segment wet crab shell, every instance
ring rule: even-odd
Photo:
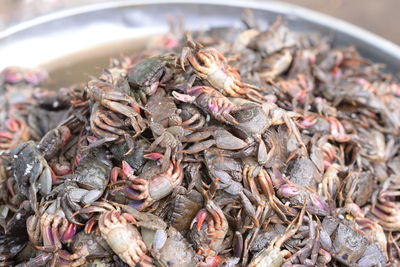
[[[254,135],[261,134],[266,131],[269,126],[268,116],[262,109],[262,108],[258,106],[254,106],[254,108],[245,109],[237,112],[232,113],[232,115],[239,123],[239,125],[235,126],[238,129],[249,135]]]
[[[131,85],[136,86],[150,86],[153,82],[158,81],[161,77],[163,73],[164,68],[168,62],[162,60],[158,58],[152,57],[154,58],[148,58],[143,60],[138,63],[129,71],[128,76],[128,80]]]

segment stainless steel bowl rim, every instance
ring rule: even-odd
[[[136,6],[143,6],[163,4],[183,4],[206,5],[228,6],[242,8],[248,8],[269,11],[278,13],[282,13],[288,16],[294,16],[313,23],[318,24],[336,31],[349,35],[366,43],[371,46],[376,48],[390,55],[400,62],[400,47],[393,43],[373,33],[347,22],[327,15],[291,4],[274,1],[237,1],[211,0],[140,0],[125,0],[118,1],[99,3],[76,7],[55,12],[38,17],[21,23],[8,28],[0,32],[0,43],[5,39],[17,33],[42,24],[68,17],[95,11]]]

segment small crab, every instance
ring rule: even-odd
[[[255,255],[252,260],[248,266],[251,267],[258,267],[265,266],[278,267],[282,266],[284,262],[284,258],[290,257],[290,252],[286,250],[281,251],[281,247],[285,241],[292,237],[297,232],[299,228],[302,224],[305,211],[305,204],[300,213],[296,217],[294,221],[289,225],[286,231],[282,236],[274,238],[274,240],[272,240],[267,248],[265,248]],[[297,224],[293,225],[296,220],[297,220]]]
[[[233,113],[232,116],[240,123],[234,126],[234,128],[245,136],[247,143],[251,143],[255,140],[258,144],[258,149],[257,154],[258,162],[263,165],[268,163],[268,159],[271,158],[271,154],[275,149],[271,149],[270,153],[267,153],[267,149],[262,136],[270,126],[285,124],[288,129],[290,136],[292,132],[296,139],[307,154],[307,150],[302,140],[301,135],[293,119],[299,116],[297,113],[287,111],[272,103],[266,102],[260,105],[253,102],[241,99],[234,99],[234,103],[241,106],[247,106],[247,108],[239,108],[239,111]]]
[[[74,236],[77,229],[77,225],[70,223],[66,218],[64,213],[61,209],[57,209],[57,205],[56,202],[53,202],[49,205],[45,205],[46,209],[41,209],[41,213],[40,216],[34,215],[30,216],[26,221],[27,229],[30,241],[38,247],[40,247],[44,250],[51,250],[55,251],[61,249],[62,249],[62,244],[64,244],[71,240]],[[42,246],[38,245],[42,244]]]
[[[135,132],[134,137],[136,137],[146,129],[146,122],[141,116],[140,111],[140,107],[134,99],[121,90],[114,86],[110,83],[99,80],[93,80],[88,82],[87,86],[85,89],[88,94],[89,98],[106,108],[106,110],[102,109],[98,106],[92,114],[91,121],[91,126],[96,129],[101,138],[100,144],[110,141],[115,141],[118,135],[124,133],[117,130],[119,129],[123,120],[116,120],[117,113],[125,116]],[[108,110],[116,115],[111,115],[105,111]]]
[[[269,175],[263,167],[257,165],[257,163],[249,159],[245,159],[245,165],[243,169],[243,175],[244,181],[248,188],[252,192],[253,196],[261,201],[261,197],[259,192],[258,187],[260,187],[262,192],[266,198],[266,200],[269,204],[272,209],[283,222],[289,222],[286,215],[294,215],[294,213],[291,209],[286,206],[276,197],[273,184]],[[283,186],[278,190],[282,190],[285,192],[290,190],[287,186]]]
[[[51,195],[56,196],[61,199],[61,207],[67,218],[70,222],[79,223],[71,215],[76,211],[81,209],[81,205],[85,205],[93,202],[100,198],[104,192],[108,183],[112,167],[112,163],[107,157],[107,151],[103,148],[90,149],[80,160],[73,174],[70,178],[52,190]]]
[[[263,100],[263,96],[255,90],[257,87],[241,82],[239,73],[234,70],[228,65],[224,56],[219,51],[214,48],[203,48],[201,45],[197,44],[190,40],[187,34],[187,42],[189,46],[184,48],[181,55],[180,61],[182,69],[185,70],[185,62],[188,61],[193,68],[197,76],[206,81],[213,87],[215,88],[225,95],[235,97],[247,96],[252,99],[259,101]]]
[[[146,255],[147,251],[147,247],[142,238],[141,235],[136,227],[131,224],[136,222],[135,216],[128,212],[122,212],[120,207],[106,202],[94,202],[78,212],[80,214],[86,214],[98,212],[102,212],[98,220],[98,224],[101,235],[110,247],[120,258],[123,261],[130,266],[136,266],[136,264],[143,264],[149,266],[145,264],[152,264],[152,259]]]
[[[191,221],[195,217],[197,213],[202,207],[203,198],[201,194],[197,191],[192,189],[188,191],[186,188],[179,186],[181,187],[177,187],[173,194],[176,194],[171,203],[172,206],[168,214],[168,219],[173,227],[180,231],[189,229]]]
[[[183,151],[188,154],[193,154],[207,149],[213,146],[223,149],[231,150],[235,150],[244,148],[250,144],[241,139],[235,136],[225,129],[220,127],[214,127],[212,126],[207,128],[203,128],[201,131],[197,131],[191,134],[184,137],[183,140],[189,143],[196,143]],[[214,137],[212,139],[204,140],[210,137]]]
[[[234,117],[230,116],[230,112],[237,110],[237,107],[226,97],[218,91],[211,87],[205,86],[194,86],[186,90],[186,94],[181,94],[175,91],[172,93],[175,98],[183,102],[190,103],[194,103],[206,113],[210,113],[212,117],[224,123],[234,124],[238,124]]]
[[[341,143],[348,142],[352,139],[351,135],[347,134],[342,122],[335,117],[325,117],[319,116],[315,114],[311,114],[304,117],[304,119],[298,122],[299,126],[313,132],[314,133],[318,132],[322,134],[328,135],[330,139]]]
[[[190,131],[199,129],[203,128],[206,122],[206,118],[205,117],[198,108],[190,104],[182,103],[181,108],[181,113],[179,114],[182,119],[182,121],[181,126],[186,130]]]
[[[42,196],[46,196],[50,193],[52,186],[52,171],[51,169],[33,141],[30,141],[22,143],[10,151],[10,155],[12,159],[11,164],[12,174],[18,188],[18,195],[21,194],[29,199],[34,211],[38,214],[38,209],[37,192],[39,191]],[[18,199],[17,195],[13,198]]]
[[[218,179],[218,183],[214,182],[222,189],[227,193],[231,195],[239,198],[246,214],[250,217],[254,224],[258,227],[259,223],[253,203],[258,207],[264,204],[254,197],[250,191],[243,187],[242,183],[235,181],[242,179],[242,167],[239,161],[229,157],[229,155],[226,151],[216,148],[210,148],[205,150],[204,157],[208,172],[210,176],[214,181]]]
[[[38,147],[41,152],[46,160],[50,160],[56,156],[61,149],[65,147],[71,135],[71,130],[66,126],[62,125],[48,132],[47,133],[40,141],[38,145]]]
[[[393,201],[393,197],[398,196],[400,191],[400,185],[398,181],[398,176],[392,176],[388,178],[372,196],[372,205],[370,213],[366,215],[370,217],[382,226],[383,229],[387,231],[400,231],[400,207]]]
[[[168,67],[170,65],[175,61],[174,57],[170,55],[160,56],[147,58],[142,60],[132,67],[128,74],[128,81],[132,88],[135,99],[139,102],[146,104],[147,102],[147,96],[153,95],[157,90],[159,84],[164,82],[171,78],[172,73]]]
[[[31,259],[30,261],[39,263],[40,262],[46,262],[51,261],[51,264],[57,264],[57,266],[78,266],[86,261],[85,259],[89,252],[86,246],[82,246],[76,250],[72,254],[66,250],[64,245],[70,242],[75,235],[77,228],[76,224],[69,223],[61,209],[57,208],[58,203],[53,201],[45,203],[41,210],[40,216],[34,215],[30,216],[26,221],[29,238],[36,249],[43,252],[36,257]]]
[[[150,128],[155,138],[154,142],[149,147],[148,151],[154,151],[157,146],[165,148],[165,152],[161,160],[161,170],[166,171],[168,167],[170,160],[171,154],[175,154],[182,145],[180,141],[184,134],[184,129],[180,126],[173,126],[165,128],[159,123],[150,122]],[[151,157],[157,153],[152,153],[145,155]]]
[[[191,230],[196,223],[197,225],[195,233],[192,232],[193,237],[192,238],[195,242],[198,249],[198,253],[204,256],[205,258],[210,257],[214,257],[218,255],[221,249],[221,246],[226,235],[228,230],[228,222],[221,208],[213,201],[211,199],[208,192],[203,192],[206,208],[199,211],[196,216],[193,220],[190,226]],[[203,225],[203,221],[207,221],[207,225]],[[218,180],[217,178],[213,183],[215,184]],[[210,186],[215,188],[215,185]]]
[[[176,162],[174,157],[170,163],[166,172],[155,173],[153,176],[148,179],[135,176],[134,173],[134,169],[125,161],[122,162],[122,172],[126,180],[122,180],[121,182],[126,184],[125,186],[117,187],[116,190],[117,191],[122,189],[128,198],[135,200],[134,206],[139,210],[142,210],[170,194],[173,190],[175,188],[181,184],[183,177],[183,169],[179,160]]]

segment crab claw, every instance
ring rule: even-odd
[[[122,171],[124,175],[129,176],[133,174],[134,173],[134,169],[125,161],[122,161]]]
[[[173,91],[172,94],[174,97],[176,99],[182,102],[189,103],[193,103],[196,99],[196,97],[194,96],[189,95],[185,94],[182,94],[175,91]]]
[[[310,115],[306,116],[303,120],[299,121],[298,120],[298,124],[304,128],[308,128],[312,126],[317,123],[318,119],[316,117],[312,115]]]
[[[115,183],[117,181],[119,174],[119,173],[121,169],[118,167],[114,167],[111,171],[110,175],[110,179],[112,183]]]
[[[314,193],[310,195],[310,199],[313,206],[323,211],[328,211],[328,209],[326,205],[320,198],[317,194]]]
[[[130,104],[131,107],[135,109],[138,114],[141,114],[141,107],[137,105]],[[156,91],[158,87],[158,83],[157,82],[155,89],[152,87],[151,86],[152,93],[154,90],[154,92]]]
[[[7,121],[6,119],[5,125],[10,131],[14,132],[18,131],[19,127],[19,123],[14,119],[8,119]]]
[[[68,225],[67,229],[64,233],[62,237],[62,241],[65,242],[72,239],[75,236],[77,228],[77,225],[73,223],[72,223]]]
[[[10,133],[6,131],[0,131],[0,138],[13,139],[14,136]]]
[[[194,223],[197,223],[197,231],[200,231],[202,225],[207,216],[208,215],[207,210],[203,209],[201,210],[200,210],[192,221],[190,226],[190,230],[191,228],[192,230]]]
[[[153,160],[157,160],[162,158],[165,156],[161,153],[156,152],[152,153],[149,153],[144,155],[143,157],[147,159]]]
[[[293,184],[283,184],[283,185],[279,187],[279,193],[283,195],[281,196],[288,198],[286,197],[291,197],[295,196],[299,194],[299,189]]]
[[[60,137],[62,142],[61,145],[61,147],[65,147],[71,135],[71,132],[69,128],[65,126],[60,126],[58,129],[60,133]]]

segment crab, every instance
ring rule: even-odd
[[[168,219],[170,223],[176,230],[180,231],[189,229],[191,222],[198,212],[202,207],[203,199],[202,195],[196,190],[186,190],[186,188],[179,186],[174,191],[172,195],[173,199],[171,202],[171,208],[168,214]]]
[[[245,136],[247,143],[253,143],[254,141],[258,144],[257,155],[257,159],[260,164],[263,165],[267,164],[275,149],[274,148],[277,144],[272,143],[270,151],[268,154],[263,135],[267,134],[266,133],[269,126],[286,124],[289,132],[289,137],[293,133],[296,139],[303,149],[305,154],[307,154],[307,149],[301,138],[301,135],[293,119],[299,116],[296,112],[290,112],[278,107],[276,104],[269,102],[265,102],[260,105],[253,102],[241,99],[233,99],[235,104],[247,107],[245,108],[239,108],[239,112],[235,112],[231,115],[240,123],[233,126],[242,136]]]
[[[293,211],[282,203],[276,196],[274,190],[273,184],[271,178],[267,172],[263,167],[257,165],[257,163],[247,157],[243,170],[243,174],[244,182],[246,186],[251,192],[256,199],[262,200],[258,188],[260,186],[261,190],[270,206],[275,212],[282,221],[287,223],[289,222],[286,215],[296,215]],[[291,192],[291,189],[296,187],[293,186],[289,188],[289,186],[285,185],[278,189],[285,192]]]
[[[197,76],[203,80],[206,80],[210,85],[218,90],[223,94],[227,96],[238,97],[245,96],[260,102],[265,98],[255,89],[259,90],[258,88],[252,85],[242,82],[239,73],[234,70],[227,64],[227,60],[225,58],[219,51],[214,48],[205,48],[201,45],[197,44],[190,40],[189,36],[187,34],[187,41],[188,47],[184,47],[180,59],[180,63],[183,70],[185,70],[185,62],[188,61],[193,68]]]
[[[300,213],[296,217],[294,221],[290,223],[286,231],[282,236],[274,238],[270,243],[268,247],[262,250],[254,256],[252,260],[248,266],[251,267],[259,267],[264,266],[279,267],[283,265],[284,259],[290,257],[290,252],[286,250],[282,250],[280,249],[284,242],[293,236],[297,232],[299,228],[302,224],[306,205],[304,205]],[[294,224],[297,219],[297,223],[295,226]]]
[[[90,80],[85,89],[90,99],[91,99],[99,105],[94,105],[91,117],[91,125],[92,129],[95,129],[95,134],[99,135],[100,139],[96,143],[91,145],[92,147],[100,145],[106,142],[114,141],[121,135],[127,132],[119,130],[124,123],[125,119],[117,119],[118,114],[125,116],[127,121],[136,133],[132,136],[135,137],[142,133],[147,127],[145,120],[141,117],[139,104],[131,97],[121,90],[111,84],[111,83],[99,80]],[[99,107],[100,104],[105,109]],[[106,112],[111,111],[112,113]]]
[[[88,151],[80,160],[71,178],[65,181],[60,185],[54,188],[53,189],[50,195],[56,196],[62,200],[60,204],[63,211],[69,221],[78,224],[80,223],[71,216],[77,210],[81,209],[81,205],[85,205],[94,202],[102,196],[109,182],[109,178],[112,168],[112,162],[107,157],[107,151],[103,148],[96,148]]]
[[[14,203],[14,199],[16,202],[21,196],[28,198],[35,213],[38,214],[38,207],[37,194],[38,190],[42,196],[46,196],[50,193],[52,186],[52,171],[44,157],[39,151],[36,145],[33,141],[29,141],[20,144],[10,151],[12,175],[10,183],[12,185],[14,180],[18,190],[14,191],[19,193],[17,193],[10,202],[19,205],[19,203]]]
[[[192,105],[184,103],[182,103],[180,116],[182,120],[181,126],[186,130],[191,131],[203,128],[206,122],[206,119],[199,109]]]
[[[153,260],[149,256],[145,255],[148,251],[147,247],[142,238],[140,233],[136,227],[132,225],[136,220],[135,215],[128,212],[123,212],[119,206],[113,205],[107,202],[94,202],[77,212],[80,214],[89,214],[99,212],[101,213],[98,219],[98,225],[101,235],[110,247],[120,258],[123,261],[130,266],[136,266],[136,264],[143,264],[146,266],[151,265]]]
[[[188,103],[193,103],[200,108],[205,112],[210,114],[215,119],[224,123],[234,124],[238,124],[237,120],[229,114],[232,111],[238,110],[236,106],[226,97],[218,91],[211,87],[205,86],[195,86],[187,89],[186,94],[182,94],[175,91],[172,93],[175,98],[180,101]]]
[[[222,149],[233,150],[243,149],[249,145],[249,143],[235,136],[225,129],[220,127],[214,127],[212,126],[207,128],[203,128],[202,131],[197,131],[184,137],[182,141],[190,143],[196,143],[183,151],[188,154],[192,154],[200,152],[205,150],[213,146],[215,146]],[[204,140],[210,137],[213,137],[213,139]]]
[[[135,99],[140,103],[147,104],[147,96],[153,95],[157,90],[159,84],[164,82],[171,78],[172,72],[168,67],[176,59],[172,56],[168,55],[146,58],[140,61],[129,71],[128,76],[128,81],[132,88]]]
[[[157,123],[151,122],[150,127],[155,138],[154,142],[149,147],[148,151],[154,151],[157,146],[159,146],[165,149],[164,155],[161,156],[161,170],[166,171],[170,162],[171,154],[175,154],[182,145],[179,140],[184,136],[184,129],[180,126],[172,126],[165,129],[161,124]],[[151,157],[159,153],[151,153],[144,156]]]
[[[319,132],[328,135],[330,139],[342,143],[349,142],[353,136],[347,134],[342,122],[337,119],[338,118],[332,117],[323,117],[315,114],[311,114],[304,117],[304,119],[298,122],[298,125],[303,128],[310,130],[313,132]]]
[[[242,183],[235,181],[242,179],[242,167],[240,162],[230,157],[228,151],[217,148],[210,148],[205,150],[204,157],[208,172],[213,181],[222,189],[230,195],[238,197],[246,213],[250,218],[256,227],[259,227],[259,221],[253,203],[258,207],[262,206],[264,204],[258,199],[256,199],[250,191],[243,187]]]
[[[205,201],[206,208],[199,211],[195,217],[192,221],[190,228],[192,229],[195,224],[197,225],[196,228],[197,232],[191,234],[195,236],[193,238],[198,248],[198,254],[202,255],[206,258],[209,257],[213,257],[217,256],[221,249],[222,243],[227,233],[228,229],[228,222],[221,208],[213,201],[211,199],[208,192],[204,191],[203,194]],[[208,222],[207,223],[208,227],[202,227],[204,221]],[[214,182],[215,185],[218,180],[217,178]]]
[[[41,216],[33,215],[28,218],[26,222],[28,235],[30,240],[37,250],[44,252],[28,261],[34,263],[40,263],[44,264],[51,261],[51,264],[57,264],[57,266],[79,266],[86,262],[86,256],[90,255],[87,246],[82,245],[71,254],[71,253],[64,249],[64,245],[70,242],[75,235],[77,229],[77,225],[68,222],[63,211],[58,208],[56,202],[52,201],[44,204],[41,210]]]
[[[56,251],[62,249],[62,244],[64,244],[71,240],[74,236],[77,229],[77,225],[71,223],[67,220],[63,211],[56,208],[56,202],[54,202],[41,212],[40,216],[33,215],[28,218],[26,222],[28,235],[29,235],[29,240],[39,248],[42,250],[51,251]],[[39,245],[42,243],[42,246]]]
[[[400,208],[392,199],[400,194],[400,185],[398,182],[398,176],[391,176],[384,182],[378,190],[373,193],[372,198],[372,206],[370,212],[367,216],[369,216],[382,226],[383,229],[387,231],[400,231]]]
[[[134,200],[134,205],[138,210],[142,210],[159,200],[167,196],[178,186],[182,183],[183,175],[183,169],[179,160],[175,162],[175,156],[169,164],[167,171],[153,174],[149,179],[138,177],[134,175],[134,169],[125,161],[122,162],[122,172],[125,180],[120,181],[126,185],[117,187],[114,191],[123,190],[127,198]]]

